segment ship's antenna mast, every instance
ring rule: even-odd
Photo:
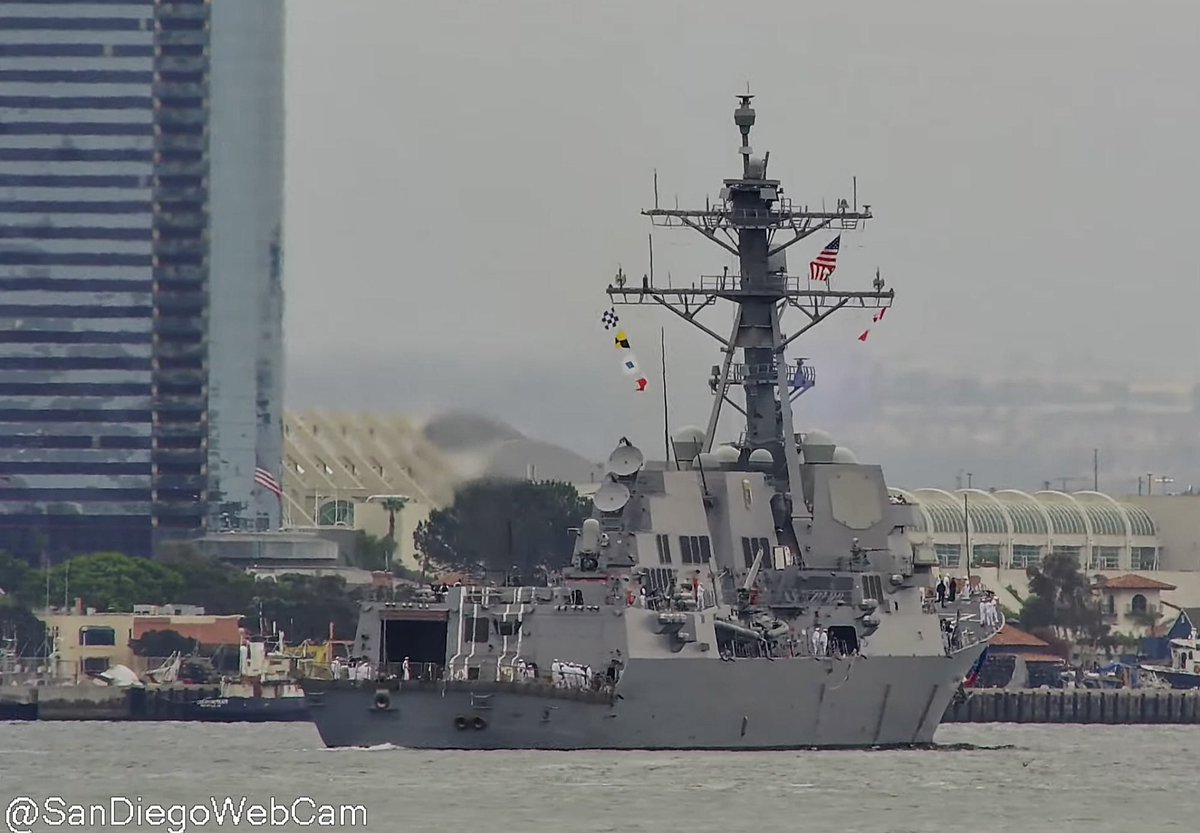
[[[800,488],[796,439],[792,425],[789,390],[792,378],[812,379],[811,367],[789,366],[784,353],[790,344],[842,308],[877,309],[890,307],[895,293],[877,281],[872,291],[832,290],[827,282],[787,274],[784,252],[796,243],[824,229],[853,230],[872,217],[869,205],[857,206],[857,181],[852,200],[839,199],[835,211],[810,211],[785,197],[779,181],[766,178],[767,158],[755,158],[749,136],[757,118],[749,91],[739,96],[733,119],[740,133],[741,177],[725,180],[718,200],[701,209],[659,208],[643,210],[655,226],[691,228],[739,259],[739,273],[702,277],[689,287],[658,287],[652,277],[640,286],[609,286],[608,293],[613,304],[657,303],[716,340],[726,356],[710,381],[715,397],[703,450],[711,450],[723,403],[743,413],[747,424],[740,445],[743,463],[758,448],[771,452],[776,490],[786,495]],[[721,298],[737,306],[732,332],[727,338],[696,319],[698,314]],[[786,335],[780,327],[781,315],[789,307],[799,310],[808,319],[798,331]],[[745,388],[745,407],[731,401],[727,391],[735,384]],[[742,362],[735,361],[735,351],[741,351]]]

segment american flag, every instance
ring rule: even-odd
[[[836,261],[840,246],[840,234],[830,242],[810,264],[810,280],[823,281],[827,280],[836,267]]]
[[[254,482],[271,492],[277,497],[281,497],[282,492],[282,488],[274,476],[267,470],[259,466],[254,470]]]

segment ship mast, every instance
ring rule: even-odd
[[[791,411],[790,381],[801,371],[799,365],[788,365],[785,354],[788,345],[843,308],[879,309],[891,306],[894,295],[877,277],[873,291],[836,291],[823,282],[811,289],[808,276],[788,276],[783,253],[792,245],[824,229],[853,230],[871,217],[870,206],[839,200],[836,211],[810,211],[784,196],[780,181],[766,178],[769,155],[754,157],[750,143],[750,131],[756,120],[751,94],[740,95],[733,119],[741,134],[742,175],[725,181],[717,203],[698,210],[652,208],[642,212],[656,227],[690,227],[738,258],[739,273],[703,277],[689,288],[665,288],[651,285],[648,277],[638,285],[608,286],[608,293],[614,306],[655,302],[715,339],[726,356],[712,384],[715,396],[703,450],[711,449],[723,402],[743,413],[746,428],[740,446],[742,464],[756,449],[768,449],[773,459],[772,480],[779,495],[800,495],[799,459]],[[736,307],[732,332],[727,338],[698,321],[696,315],[719,299],[731,301]],[[786,334],[781,327],[782,313],[790,306],[808,318],[797,332]],[[744,408],[729,398],[729,388],[740,384],[744,390]],[[742,362],[734,361],[740,349]]]

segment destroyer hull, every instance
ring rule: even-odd
[[[307,721],[309,717],[306,698],[300,697],[265,698],[226,697],[202,700],[192,703],[184,719],[211,722],[280,722]]]
[[[588,749],[755,750],[813,748],[907,747],[928,745],[961,681],[983,648],[978,646],[951,657],[933,656],[825,659],[629,661],[614,702],[590,693],[572,693],[533,686],[490,686],[479,684],[401,683],[395,691],[373,683],[315,684],[310,690],[310,714],[325,744],[333,747],[390,744],[405,748],[498,750],[505,749],[583,750]]]

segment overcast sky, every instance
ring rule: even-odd
[[[415,410],[460,406],[501,415],[522,430],[598,456],[622,434],[661,448],[661,392],[634,393],[597,321],[608,305],[603,290],[620,263],[631,276],[644,273],[652,172],[657,167],[662,202],[697,208],[740,168],[732,116],[736,96],[750,81],[759,118],[752,140],[795,201],[816,205],[850,195],[851,176],[878,219],[844,240],[835,285],[866,288],[877,266],[897,292],[896,307],[864,345],[854,339],[869,315],[848,311],[792,353],[812,357],[822,374],[860,374],[869,363],[994,372],[1194,380],[1200,345],[1196,218],[1200,137],[1200,8],[1193,3],[738,2],[703,0],[400,2],[393,0],[301,0],[289,4],[286,262],[289,405]],[[672,424],[705,422],[713,344],[648,307],[624,312],[636,354],[657,374],[659,326],[667,324]],[[728,257],[692,232],[655,232],[655,274],[678,283],[720,272]],[[831,235],[819,234],[790,250],[791,272],[799,274]],[[705,320],[726,330],[728,306]]]

